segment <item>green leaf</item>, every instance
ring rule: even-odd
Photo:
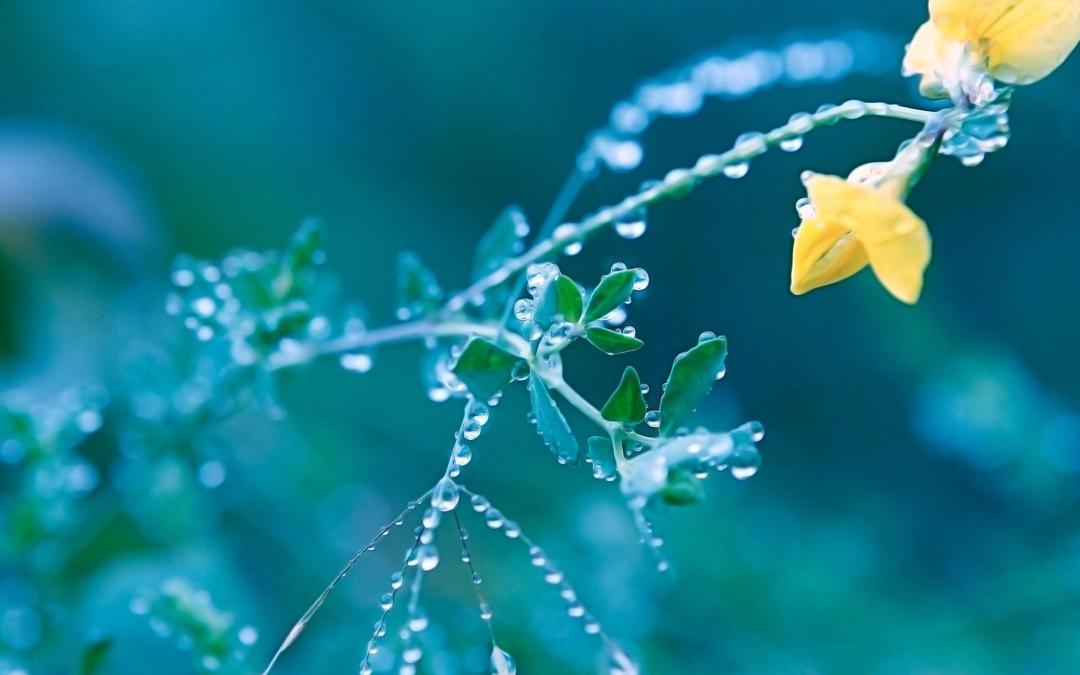
[[[647,403],[641,391],[641,382],[638,374],[633,367],[626,367],[618,386],[601,410],[602,417],[609,421],[621,423],[637,424],[644,419],[647,409]]]
[[[472,337],[452,368],[452,372],[461,380],[476,398],[486,400],[492,397],[506,384],[511,381],[515,368],[524,363],[521,358],[505,350],[486,339],[478,337]]]
[[[660,408],[661,418],[660,435],[669,437],[676,431],[710,391],[719,372],[723,369],[727,348],[726,338],[721,336],[707,339],[700,342],[692,348],[676,357],[662,396]]]
[[[420,260],[414,253],[402,252],[398,259],[397,286],[397,313],[399,319],[406,320],[424,315],[438,308],[443,296],[443,292],[434,275]]]
[[[307,219],[301,226],[295,234],[286,253],[289,265],[294,271],[322,263],[323,256],[322,248],[325,236],[325,228],[319,219]]]
[[[592,466],[594,477],[600,479],[611,479],[617,475],[617,465],[614,454],[615,450],[610,438],[598,436],[593,436],[588,439],[586,455],[586,461]]]
[[[473,278],[478,279],[498,268],[508,259],[521,253],[524,249],[524,237],[529,233],[529,227],[523,211],[518,206],[510,206],[500,213],[487,233],[480,239],[476,251],[474,263]]]
[[[606,328],[598,326],[591,326],[586,329],[586,339],[599,350],[611,355],[615,355],[634,351],[641,348],[644,343],[640,339]]]
[[[603,276],[589,298],[584,317],[586,323],[594,321],[603,317],[624,303],[631,295],[636,278],[635,270],[627,269],[608,274]]]
[[[87,644],[81,651],[75,664],[74,675],[101,675],[104,662],[113,644],[112,638],[101,638]]]
[[[583,289],[575,282],[567,276],[561,274],[547,284],[537,304],[534,314],[534,319],[538,325],[545,329],[554,323],[557,317],[561,316],[563,320],[572,323],[577,323],[581,317],[583,306]]]
[[[676,506],[689,505],[702,502],[705,498],[705,493],[701,481],[688,472],[680,469],[671,469],[668,474],[666,484],[659,492],[660,497],[664,503]]]
[[[543,379],[533,373],[530,379],[530,396],[538,433],[560,463],[570,463],[575,464],[579,461],[580,449],[578,442],[571,431],[568,423],[548,391]]]

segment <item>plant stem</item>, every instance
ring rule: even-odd
[[[568,228],[568,233],[559,238],[554,237],[543,239],[522,254],[506,261],[504,265],[450,297],[440,314],[444,315],[456,313],[465,307],[470,298],[481,296],[489,289],[505,281],[513,274],[572,243],[579,242],[637,209],[676,196],[681,196],[692,190],[700,181],[722,174],[725,167],[745,163],[785,140],[800,137],[812,130],[831,125],[841,120],[869,116],[886,117],[925,124],[936,116],[935,112],[880,102],[866,103],[856,102],[826,109],[810,115],[808,120],[792,122],[774,129],[755,141],[739,142],[731,149],[719,155],[704,155],[690,168],[669,172],[662,181],[624,199],[616,205],[602,209],[578,223],[576,228]]]
[[[556,391],[569,403],[586,417],[610,434],[618,425],[603,418],[599,410],[559,376],[546,373],[541,369],[537,369],[536,373],[543,378],[548,387]]]
[[[576,170],[564,186],[540,233],[541,239],[524,253],[508,260],[500,267],[449,298],[443,308],[431,317],[344,336],[322,343],[312,351],[281,359],[271,367],[276,370],[304,363],[314,356],[336,354],[429,337],[452,336],[480,336],[502,343],[524,357],[530,352],[528,341],[504,329],[505,317],[498,323],[479,323],[456,320],[452,316],[464,309],[471,298],[482,296],[489,289],[505,281],[515,273],[572,243],[582,241],[636,209],[689,192],[701,181],[722,174],[724,167],[745,163],[787,139],[799,137],[812,130],[833,124],[841,120],[869,116],[885,117],[926,124],[939,113],[892,104],[851,102],[817,112],[798,123],[792,122],[776,128],[753,141],[745,141],[718,155],[703,155],[692,168],[671,171],[660,181],[612,206],[603,209],[581,221],[569,233],[558,238],[551,236],[550,231],[576,195],[584,176]]]
[[[465,337],[478,336],[504,343],[521,356],[530,352],[529,343],[519,336],[500,330],[499,324],[462,321],[441,321],[431,318],[397,324],[339,337],[319,344],[311,350],[273,363],[272,369],[276,370],[307,362],[313,356],[330,355],[376,348],[385,345],[432,337]]]

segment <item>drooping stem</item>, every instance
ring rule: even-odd
[[[571,244],[581,242],[636,210],[669,198],[686,194],[704,180],[722,174],[725,167],[744,164],[786,140],[800,137],[813,130],[834,124],[841,120],[870,116],[885,117],[926,124],[939,113],[881,102],[867,103],[852,101],[839,106],[831,107],[774,129],[753,139],[737,143],[733,148],[719,155],[703,155],[692,168],[672,170],[660,181],[582,220],[560,237],[551,236],[554,226],[576,195],[583,174],[576,170],[564,186],[544,225],[540,238],[532,247],[450,297],[441,309],[431,317],[339,337],[322,343],[313,349],[280,359],[271,366],[275,370],[304,363],[314,356],[338,354],[413,340],[445,336],[480,336],[502,343],[521,355],[529,353],[527,341],[503,328],[506,316],[500,322],[482,323],[463,321],[456,317],[472,298],[480,297],[529,265],[561,250]]]
[[[455,313],[463,309],[471,298],[480,297],[489,289],[503,282],[525,267],[586,238],[638,209],[672,197],[686,194],[702,181],[722,174],[725,167],[746,163],[786,140],[801,137],[810,131],[831,125],[841,120],[871,116],[886,117],[925,124],[935,117],[935,112],[880,102],[868,103],[855,101],[826,109],[776,128],[757,138],[740,143],[722,154],[701,156],[693,167],[669,172],[664,179],[624,199],[616,205],[605,208],[579,222],[575,228],[568,228],[564,236],[542,239],[522,254],[508,260],[500,267],[449,298],[441,314],[446,315]]]
[[[292,645],[313,617],[323,605],[328,597],[349,572],[363,557],[366,553],[374,549],[375,545],[395,527],[401,524],[404,518],[431,495],[431,490],[409,502],[404,510],[388,523],[382,527],[366,545],[359,549],[324,589],[294,625],[275,652],[266,668],[262,671],[262,675],[268,675],[274,667],[282,654]]]

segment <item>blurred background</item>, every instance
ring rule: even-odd
[[[216,401],[214,360],[166,306],[175,255],[219,261],[230,249],[283,249],[305,217],[325,222],[328,284],[344,301],[363,303],[373,326],[394,321],[396,255],[414,250],[450,289],[468,284],[474,244],[505,205],[515,203],[538,225],[586,139],[641,80],[714,52],[732,58],[759,48],[789,59],[768,86],[731,86],[689,118],[659,118],[641,138],[645,158],[634,173],[601,172],[570,211],[573,218],[628,194],[643,180],[728,148],[739,133],[782,125],[791,113],[853,98],[925,105],[898,71],[904,43],[926,15],[920,2],[704,3],[317,3],[4,0],[0,13],[0,674],[258,672],[301,612],[358,547],[441,474],[461,409],[428,399],[418,344],[380,351],[368,373],[347,372],[331,359],[280,374],[237,401]],[[1076,185],[1080,170],[1080,60],[1075,57],[1049,79],[1016,94],[1010,145],[973,169],[942,157],[910,199],[931,227],[935,249],[921,303],[911,308],[890,299],[869,274],[797,299],[786,290],[800,170],[845,173],[858,163],[888,159],[914,125],[869,118],[814,132],[799,152],[765,155],[742,180],[713,179],[686,199],[653,208],[642,240],[600,235],[563,269],[590,285],[616,260],[647,268],[653,281],[629,317],[648,347],[618,362],[575,347],[566,356],[567,380],[600,402],[630,362],[657,393],[675,355],[708,329],[730,337],[729,371],[697,418],[715,429],[759,418],[766,426],[763,469],[750,481],[710,478],[705,504],[663,512],[657,523],[677,573],[656,574],[615,485],[593,480],[587,467],[559,467],[525,421],[526,396],[515,388],[491,416],[466,477],[558,559],[594,613],[650,673],[1056,673],[1080,671],[1080,384]],[[485,530],[469,513],[474,559],[494,608],[496,633],[523,673],[592,673],[603,666],[603,646],[569,617],[520,544]],[[281,673],[353,673],[409,538],[401,529],[350,575],[278,667]],[[423,596],[431,621],[421,673],[487,672],[487,638],[451,535]],[[789,45],[837,37],[851,50],[831,72],[798,76],[808,57]]]

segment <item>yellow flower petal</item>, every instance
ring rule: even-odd
[[[843,280],[858,272],[868,264],[867,252],[851,232],[814,217],[803,222],[796,233],[792,254],[791,293],[801,295],[811,290]]]
[[[1045,77],[1064,62],[1080,41],[1080,0],[929,0],[931,18],[937,29],[947,38],[968,43],[986,58],[990,74],[999,80],[1011,84],[1029,84]]]
[[[875,274],[888,291],[903,302],[914,303],[920,295],[923,274],[929,263],[931,252],[930,239],[925,222],[916,215],[894,195],[868,186],[850,183],[837,177],[817,175],[810,179],[807,185],[808,193],[816,211],[815,218],[827,223],[827,227],[852,233],[865,250],[869,263]]]
[[[950,96],[949,88],[951,80],[955,80],[964,61],[964,43],[948,39],[938,30],[933,21],[926,21],[916,32],[907,48],[903,62],[903,71],[906,76],[920,75],[919,92],[930,98],[946,98]]]
[[[931,256],[931,241],[925,224],[920,220],[922,226],[887,241],[867,247],[871,268],[880,282],[894,297],[908,304],[914,304],[919,299],[923,283],[923,275]]]

